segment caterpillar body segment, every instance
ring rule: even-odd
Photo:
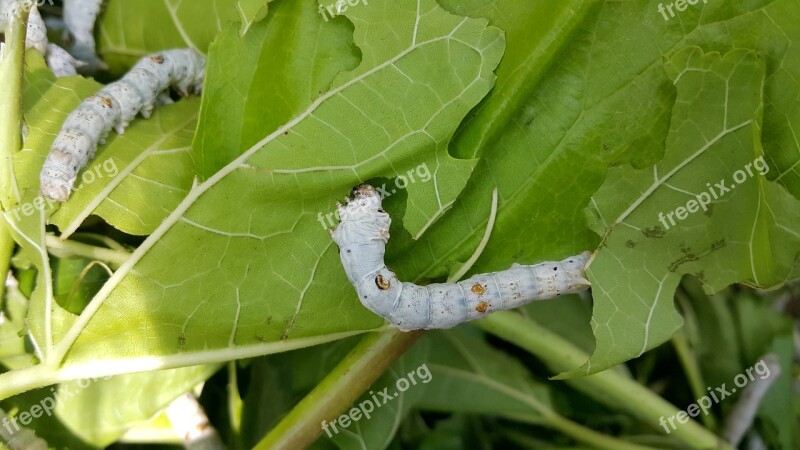
[[[332,235],[340,250],[340,258],[348,278],[355,288],[363,305],[402,330],[450,328],[461,323],[482,317],[491,311],[513,309],[533,301],[552,298],[564,294],[580,292],[591,286],[585,277],[584,270],[590,256],[589,251],[560,261],[544,262],[534,265],[514,265],[508,270],[477,275],[456,283],[440,283],[423,286],[401,281],[384,264],[385,245],[389,238],[390,217],[381,208],[381,197],[371,186],[361,185],[354,190],[354,198],[339,206],[341,221]]]
[[[68,116],[53,143],[40,175],[40,189],[43,195],[58,201],[66,201],[79,172],[94,155],[98,144],[103,144],[112,128],[121,135],[139,112],[146,118],[150,116],[156,104],[166,102],[164,95],[168,88],[173,87],[183,95],[198,93],[202,90],[205,68],[205,58],[196,51],[189,49],[174,49],[160,52],[143,58],[121,79],[105,86],[84,101]]]

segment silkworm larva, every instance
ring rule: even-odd
[[[90,71],[94,71],[107,67],[97,56],[95,52],[94,28],[95,22],[101,7],[102,0],[64,0],[63,5],[63,17],[64,23],[69,33],[72,44],[70,48],[72,55],[82,61],[86,62]]]
[[[587,252],[555,262],[544,262],[534,265],[513,265],[509,270],[477,275],[456,283],[440,283],[423,286],[401,281],[384,264],[385,245],[389,238],[390,217],[381,207],[381,197],[370,185],[360,185],[354,191],[354,196],[338,207],[341,221],[332,235],[340,250],[340,257],[347,277],[356,290],[363,305],[402,330],[450,328],[461,323],[482,317],[493,311],[512,309],[537,300],[552,298],[563,294],[580,292],[590,287],[590,283],[585,277],[584,270],[591,254]]]
[[[68,116],[53,143],[40,175],[40,190],[45,196],[58,201],[67,201],[78,173],[94,155],[98,144],[102,144],[112,128],[119,134],[123,133],[131,120],[140,112],[145,118],[149,117],[155,104],[159,103],[161,94],[171,86],[183,95],[201,92],[205,70],[205,58],[196,51],[188,49],[174,49],[160,52],[143,58],[120,80],[105,86],[84,101]]]

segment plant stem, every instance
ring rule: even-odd
[[[5,211],[9,210],[18,200],[13,184],[11,167],[13,154],[20,150],[22,146],[21,126],[22,104],[22,92],[24,69],[25,42],[29,9],[24,7],[20,6],[17,13],[11,15],[10,32],[5,35],[6,40],[0,65],[0,82],[3,87],[4,94],[0,99],[0,201]]]
[[[472,323],[488,332],[525,349],[545,362],[552,371],[559,372],[571,370],[585,362],[590,356],[571,343],[535,322],[510,311],[498,311],[482,320]],[[626,410],[640,420],[659,430],[664,430],[663,420],[673,417],[678,413],[678,409],[645,387],[613,370],[607,370],[602,372],[580,378],[567,380],[570,384],[600,401]],[[670,427],[668,432],[682,441],[689,448],[704,449],[708,448],[723,449],[732,449],[722,439],[692,420],[685,423],[678,423],[674,430]]]
[[[29,9],[20,6],[18,14],[11,14],[10,31],[5,34],[5,43],[0,63],[0,86],[3,86],[3,94],[0,98],[0,205],[3,211],[7,211],[18,202],[17,189],[14,188],[11,169],[13,154],[20,150],[22,146],[21,126],[22,122],[22,94],[26,32]],[[4,297],[5,283],[14,247],[14,242],[4,217],[0,222],[0,303]]]
[[[685,373],[694,397],[699,399],[706,394],[704,387],[705,385],[700,370],[698,362],[690,348],[688,340],[682,328],[674,334],[671,341],[680,361]],[[701,419],[706,427],[712,430],[716,430],[718,426],[713,414],[703,414]]]
[[[99,247],[92,245],[70,240],[63,241],[56,236],[48,234],[46,240],[48,251],[58,257],[79,256],[85,257],[89,259],[98,260],[107,263],[112,267],[117,268],[127,260],[130,256],[129,252],[122,250],[117,250]]]
[[[612,450],[634,450],[653,449],[649,447],[627,442],[615,437],[605,435],[596,431],[567,419],[559,415],[555,415],[547,418],[547,424],[565,434],[585,443],[590,444],[597,448]]]
[[[10,268],[11,258],[15,246],[15,242],[10,233],[6,220],[4,216],[0,216],[0,277],[3,277],[0,280],[0,308],[2,307],[5,296],[5,286],[7,275]]]
[[[394,329],[379,333],[372,333],[363,338],[351,352],[307,395],[256,446],[254,450],[304,449],[315,441],[322,431],[322,423],[332,421],[349,406],[380,377],[391,364],[425,332],[415,331],[406,333]]]

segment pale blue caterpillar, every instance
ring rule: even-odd
[[[363,305],[403,331],[450,328],[461,323],[482,317],[493,311],[513,309],[537,300],[552,298],[564,294],[580,292],[589,288],[591,283],[585,278],[584,270],[590,256],[590,251],[556,262],[545,262],[534,265],[513,265],[509,270],[477,275],[456,283],[441,283],[422,286],[400,281],[384,263],[385,245],[389,238],[390,217],[381,207],[381,196],[370,185],[361,185],[355,188],[352,200],[348,198],[345,205],[339,205],[340,223],[331,235],[339,247],[340,258],[349,281],[354,286]]]
[[[123,134],[130,121],[139,113],[148,119],[160,97],[171,86],[184,96],[201,91],[205,72],[205,58],[195,50],[185,49],[174,49],[160,52],[143,58],[121,79],[107,85],[85,100],[68,116],[53,143],[40,175],[40,189],[43,195],[58,201],[66,201],[79,172],[94,155],[98,144],[103,144],[112,127],[119,134]]]

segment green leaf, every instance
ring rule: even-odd
[[[692,44],[722,51],[745,47],[756,49],[769,60],[764,87],[765,94],[763,139],[766,160],[772,169],[769,174],[800,198],[800,190],[792,185],[799,153],[795,129],[800,120],[800,108],[795,100],[799,85],[788,73],[800,69],[800,55],[785,44],[797,40],[799,30],[794,25],[800,15],[797,2],[780,0],[767,3],[721,2],[695,6],[681,13],[680,20],[661,21],[657,13],[658,2],[607,2],[590,11],[575,29],[563,28],[564,36],[552,38],[565,44],[556,51],[557,58],[522,102],[508,94],[501,99],[517,102],[512,113],[496,133],[489,132],[481,151],[484,155],[454,207],[417,242],[393,230],[386,256],[390,266],[406,279],[443,277],[447,274],[445,261],[464,261],[474,249],[485,226],[492,188],[498,187],[500,202],[497,220],[488,247],[471,271],[477,273],[504,269],[514,262],[525,263],[556,259],[598,246],[599,237],[586,227],[583,210],[602,183],[608,166],[628,162],[641,169],[662,158],[675,92],[663,69],[662,57]],[[535,46],[540,42],[510,38],[521,32],[503,26],[509,39],[506,55],[518,52],[543,52]],[[506,18],[514,16],[520,6],[495,7],[486,3],[493,24],[514,24]],[[476,133],[486,125],[465,121],[454,140],[467,133]],[[463,13],[472,2],[461,1],[452,7]],[[471,140],[460,142],[469,155]],[[561,8],[575,8],[574,4],[559,2]],[[560,9],[551,8],[542,14],[557,14]],[[505,57],[497,72],[504,73]],[[498,90],[506,80],[498,78]],[[521,67],[520,72],[538,67]]]
[[[241,20],[240,36],[243,36],[250,28],[254,23],[264,19],[267,15],[268,11],[268,3],[273,0],[238,0],[236,6],[238,12]]]
[[[205,54],[209,45],[226,24],[246,15],[251,20],[258,20],[260,11],[253,9],[258,1],[246,0],[138,0],[134,2],[123,0],[109,0],[97,26],[99,30],[98,53],[106,61],[113,72],[120,73],[126,70],[140,58],[155,51],[172,48],[193,48]],[[245,6],[244,12],[240,13],[239,6]]]
[[[25,320],[29,304],[28,300],[15,286],[11,285],[6,287],[6,294],[0,314],[1,319],[0,324],[0,364],[10,370],[28,367],[36,363],[35,357],[29,353],[25,343],[26,325]]]
[[[187,391],[187,386],[193,386],[202,382],[218,370],[218,366],[193,366],[184,368],[123,375],[96,379],[87,378],[60,384],[56,392],[57,398],[55,413],[62,423],[85,442],[98,447],[104,447],[116,441],[132,427],[151,418],[173,400]]]
[[[210,44],[229,23],[240,22],[239,36],[243,36],[251,29],[253,25],[267,17],[269,3],[273,0],[140,0],[133,2],[122,0],[109,0],[97,24],[99,31],[98,50],[113,72],[122,72],[139,58],[155,51],[171,48],[193,48],[205,54]]]
[[[379,176],[397,176],[424,162],[434,175],[431,182],[408,185],[409,206],[403,223],[412,231],[419,234],[449,206],[465,182],[473,162],[452,159],[446,152],[447,142],[463,116],[486,94],[495,79],[492,71],[502,55],[502,33],[482,20],[450,15],[430,0],[413,5],[371,2],[370,7],[347,10],[356,24],[355,42],[362,51],[363,63],[353,71],[340,74],[326,93],[308,102],[305,109],[277,130],[262,129],[263,139],[197,186],[128,259],[89,304],[57,350],[67,357],[66,366],[126,372],[143,361],[161,368],[216,361],[288,350],[338,339],[380,326],[382,321],[357,302],[341,268],[335,246],[317,216],[333,210],[334,202],[360,181]],[[259,40],[261,23],[226,52],[243,52],[248,46],[268,44]],[[317,18],[314,27],[340,26],[319,17],[314,3],[304,2],[305,15]],[[241,86],[223,83],[207,85],[205,90],[234,92]],[[377,35],[357,31],[364,23],[385,23]],[[236,72],[261,64],[258,60],[241,58]],[[166,271],[164,261],[177,259]],[[314,32],[307,25],[295,32]],[[302,59],[316,61],[313,54]]]
[[[734,282],[742,282],[761,287],[775,286],[799,273],[795,263],[800,242],[797,226],[800,221],[800,203],[782,187],[763,177],[769,169],[764,160],[760,141],[765,69],[763,61],[754,52],[745,50],[732,51],[723,56],[718,53],[705,54],[698,48],[686,48],[667,60],[665,67],[677,89],[665,157],[652,168],[639,170],[629,167],[610,168],[605,184],[592,199],[592,227],[604,239],[587,272],[595,301],[593,323],[597,343],[593,356],[581,371],[591,373],[636,356],[668,339],[683,322],[671,300],[682,274],[692,274],[698,277],[709,291],[717,291]]]
[[[341,71],[350,70],[358,65],[360,52],[352,41],[352,26],[340,20],[321,27],[319,12],[304,1],[289,2],[283,1],[274,4],[266,21],[253,29],[243,42],[234,27],[227,27],[211,47],[198,132],[194,144],[198,160],[198,173],[206,179],[263,138],[266,130],[274,130],[304,110],[325,91],[329,89],[334,76]],[[316,58],[302,58],[288,65],[294,55],[312,55]],[[245,65],[240,62],[244,59],[252,62]]]

